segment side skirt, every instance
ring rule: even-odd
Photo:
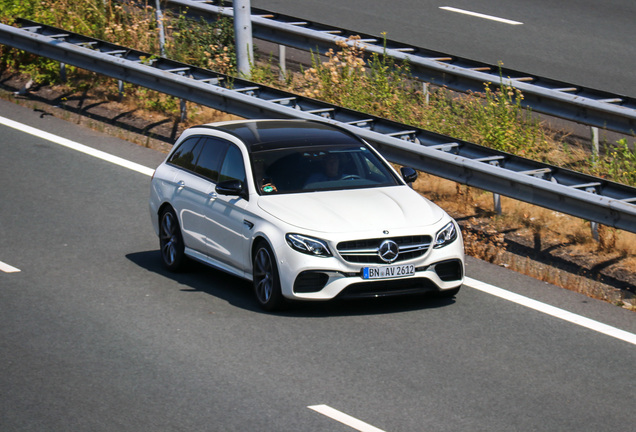
[[[224,272],[247,280],[252,282],[252,275],[221,262],[210,257],[204,254],[194,250],[186,247],[184,252],[188,257],[201,263],[216,269]]]

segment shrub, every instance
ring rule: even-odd
[[[598,157],[592,156],[588,159],[589,167],[588,171],[595,175],[625,184],[636,185],[636,154],[635,150],[629,147],[627,139],[623,138],[618,141],[616,145],[610,146],[605,145],[605,151]]]

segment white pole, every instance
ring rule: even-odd
[[[280,81],[285,81],[287,76],[286,65],[286,46],[281,44],[279,44],[279,64],[280,72],[279,77]]]
[[[599,144],[599,132],[598,127],[592,127],[594,126],[590,127],[591,133],[592,150],[593,162],[596,165],[598,161],[600,149]]]
[[[251,23],[251,9],[250,0],[233,0],[234,20],[235,39],[237,64],[239,75],[248,78],[250,77],[251,67],[253,60],[252,26]]]
[[[165,35],[163,23],[163,15],[161,9],[160,0],[156,0],[156,19],[158,27],[159,36],[160,44],[160,52],[162,57],[165,57]]]

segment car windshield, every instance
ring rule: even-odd
[[[291,193],[328,190],[365,188],[396,185],[401,184],[386,164],[364,145],[350,145],[338,145],[282,148],[259,151],[252,154],[252,163],[255,183],[261,194]]]

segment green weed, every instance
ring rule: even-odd
[[[626,184],[636,185],[636,152],[628,144],[627,139],[623,138],[618,141],[615,146],[605,146],[605,151],[596,157],[590,156],[588,160],[589,168],[587,171],[600,177]]]

